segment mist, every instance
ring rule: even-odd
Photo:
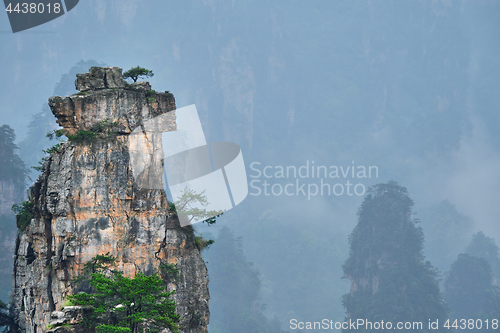
[[[311,322],[325,318],[340,321],[347,315],[340,299],[351,290],[342,268],[350,253],[348,237],[358,223],[358,212],[371,186],[393,180],[407,188],[424,233],[424,256],[445,276],[460,253],[464,253],[474,233],[480,231],[500,244],[500,112],[500,1],[348,1],[340,2],[247,0],[243,1],[83,0],[71,12],[40,26],[13,35],[6,15],[0,15],[1,67],[0,97],[2,122],[15,130],[17,153],[29,168],[45,155],[40,151],[53,145],[42,132],[58,128],[46,102],[55,94],[74,94],[72,68],[96,64],[121,67],[126,70],[137,65],[153,70],[154,76],[148,79],[154,90],[173,92],[178,108],[196,103],[207,141],[230,141],[241,146],[249,183],[254,179],[284,186],[289,183],[320,184],[321,178],[257,178],[249,165],[300,167],[313,160],[316,166],[377,166],[378,176],[359,178],[348,175],[322,179],[332,185],[349,181],[363,185],[363,195],[325,195],[249,194],[244,202],[218,218],[214,226],[198,223],[194,229],[216,241],[205,253],[210,279],[220,278],[216,263],[224,260],[224,251],[216,250],[221,230],[227,227],[235,238],[240,237],[243,256],[238,258],[246,274],[259,276],[258,292],[247,299],[264,306],[258,311],[286,331],[292,318]],[[441,231],[459,242],[439,249],[436,230],[441,230],[438,205],[446,200],[460,219],[453,222],[464,227]],[[223,321],[222,286],[216,283],[210,293],[216,307],[210,310],[217,326]],[[30,168],[31,180],[25,180],[27,189],[39,174]],[[234,241],[225,230],[220,243]],[[38,113],[44,119],[31,122]],[[12,236],[5,248],[13,248]],[[5,287],[11,280],[1,280]]]

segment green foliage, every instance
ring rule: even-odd
[[[84,130],[80,130],[74,135],[67,135],[69,141],[73,142],[74,143],[93,142],[96,138],[97,137],[97,133],[90,131]]]
[[[73,279],[73,283],[78,283],[84,280],[90,279],[90,274],[98,272],[110,272],[112,267],[116,261],[115,257],[111,256],[109,252],[105,253],[107,254],[101,255],[99,254],[93,257],[89,262],[85,263],[83,272],[77,278]]]
[[[176,264],[167,263],[163,263],[159,265],[159,270],[165,280],[170,281],[174,281],[178,279],[179,277],[179,269],[178,269]]]
[[[52,145],[46,135],[49,131],[53,133],[61,130],[53,130],[58,127],[56,120],[47,103],[43,103],[41,109],[36,113],[32,115],[30,120],[26,125],[28,131],[25,137],[20,143],[20,152],[21,156],[28,166],[39,165],[38,162],[45,154],[41,151],[46,149]],[[87,61],[81,61],[74,65],[67,73],[62,75],[59,82],[55,85],[52,96],[68,96],[77,92],[75,89],[75,75],[78,73],[84,73],[88,71],[91,66],[106,66],[105,64],[101,64],[91,60]],[[39,172],[40,167],[30,168],[30,175],[32,180],[35,180]]]
[[[46,159],[46,157],[42,157],[40,161],[37,163],[40,165],[36,166],[31,166],[31,168],[39,172],[42,170],[42,167]]]
[[[59,129],[57,130],[53,130],[47,133],[46,136],[48,138],[51,140],[54,138],[59,138],[63,136],[63,129]]]
[[[187,215],[190,221],[194,219],[209,217],[206,220],[202,221],[210,226],[216,223],[216,219],[222,215],[224,211],[208,211],[204,208],[209,204],[204,192],[198,193],[186,187],[178,201],[178,207],[173,203],[169,203],[169,208],[177,214],[181,213]],[[197,247],[200,251],[207,249],[215,242],[213,239],[206,239],[201,235],[197,235],[194,240]]]
[[[345,275],[357,289],[343,296],[343,304],[350,319],[363,318],[370,321],[384,320],[393,322],[402,321],[419,321],[426,322],[430,318],[442,320],[446,318],[447,310],[441,296],[437,279],[439,274],[423,256],[423,234],[421,228],[416,226],[417,219],[412,218],[412,210],[413,202],[408,195],[407,189],[391,181],[385,184],[379,184],[371,187],[358,212],[358,223],[349,237],[350,255],[343,267]],[[425,326],[423,331],[428,331]]]
[[[34,206],[33,202],[29,201],[24,201],[19,204],[15,204],[12,206],[12,210],[16,215],[17,221],[16,219],[16,224],[18,228],[20,231],[24,231],[34,217]]]
[[[66,299],[68,300],[64,300],[61,306],[61,309],[67,306],[73,306],[76,304],[70,300]]]
[[[149,102],[153,102],[156,100],[152,97],[150,97],[148,98]]]
[[[77,92],[76,95],[80,95],[83,96],[87,95],[87,93],[83,91],[79,91],[81,92]]]
[[[216,223],[217,218],[218,218],[223,215],[223,212],[220,212],[220,214],[218,214],[203,221],[201,222],[204,223],[205,223],[210,226]]]
[[[50,155],[50,154],[59,152],[61,147],[61,143],[58,143],[53,146],[45,150],[43,150],[43,152]]]
[[[105,119],[92,126],[91,130],[95,132],[108,132],[114,127],[118,125],[118,123],[117,121],[113,122],[110,122],[108,118]]]
[[[163,328],[167,328],[174,332],[179,332],[177,323],[180,318],[175,312],[176,306],[171,297],[172,292],[166,292],[163,280],[156,274],[147,276],[140,272],[133,278],[125,277],[122,272],[111,269],[116,259],[108,254],[94,257],[90,262],[85,265],[84,279],[88,281],[92,289],[90,293],[83,292],[66,297],[77,305],[87,306],[91,307],[91,313],[83,319],[82,324],[90,328],[96,329],[100,332],[128,332],[132,333],[143,332],[146,324],[150,331],[157,331]]]
[[[454,319],[471,318],[478,319],[498,319],[500,316],[500,291],[498,287],[493,285],[492,278],[491,267],[485,259],[465,254],[460,254],[457,259],[452,265],[444,284],[445,288],[445,298],[452,311],[451,317]]]
[[[109,118],[99,122],[91,127],[90,130],[82,130],[78,131],[75,135],[67,135],[69,141],[77,144],[84,143],[91,143],[95,141],[99,137],[103,138],[104,137],[116,135],[117,131],[112,130],[118,125],[118,122],[109,122]]]
[[[134,81],[132,82],[137,82],[138,79],[144,77],[153,77],[154,75],[152,71],[138,66],[130,69],[123,73],[123,78],[126,79],[131,79]]]
[[[195,236],[195,243],[198,249],[201,251],[205,249],[208,249],[214,242],[215,241],[211,239],[207,240],[201,236]]]

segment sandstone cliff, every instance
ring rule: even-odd
[[[140,82],[129,85],[122,79],[121,69],[114,67],[102,68],[92,67],[88,73],[77,75],[76,86],[80,92],[70,97],[50,97],[49,105],[66,135],[76,135],[83,130],[97,133],[95,137],[78,143],[66,142],[46,159],[41,174],[28,193],[35,206],[35,217],[25,231],[19,233],[16,241],[11,310],[18,323],[18,330],[29,333],[44,332],[52,317],[58,317],[65,297],[74,290],[71,280],[81,272],[84,264],[97,254],[109,253],[117,258],[117,267],[130,277],[140,271],[147,273],[153,272],[162,262],[175,263],[179,271],[179,279],[168,283],[168,290],[177,290],[174,297],[181,320],[182,332],[206,332],[209,318],[207,273],[205,264],[195,243],[192,228],[181,228],[175,215],[171,212],[163,190],[138,189],[129,165],[129,135],[134,128],[159,115],[166,114],[170,129],[175,129],[175,101],[172,94],[152,91],[148,82]]]

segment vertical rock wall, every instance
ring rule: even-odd
[[[66,135],[76,135],[83,130],[97,132],[96,137],[81,143],[67,142],[62,144],[59,150],[46,159],[40,177],[30,190],[31,199],[35,204],[35,217],[25,231],[18,234],[16,243],[11,310],[17,321],[20,331],[33,333],[46,331],[52,311],[60,311],[66,296],[74,290],[71,282],[81,271],[84,264],[97,254],[109,253],[117,258],[117,268],[132,277],[139,271],[151,274],[162,262],[175,263],[179,269],[179,279],[168,284],[168,288],[177,290],[174,296],[181,319],[182,332],[191,333],[206,332],[209,318],[207,269],[196,245],[191,228],[181,228],[174,214],[170,212],[164,191],[137,188],[129,163],[129,134],[134,128],[159,115],[170,114],[170,129],[175,129],[175,101],[172,94],[154,92],[146,81],[129,85],[121,78],[121,69],[92,67],[88,73],[78,75],[75,84],[80,93],[67,97],[52,97],[48,103]]]

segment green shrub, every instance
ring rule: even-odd
[[[44,162],[46,158],[45,157],[41,157],[43,158],[38,162],[40,164],[37,166],[31,166],[31,168],[35,170],[40,172],[42,168]]]
[[[121,272],[112,268],[116,259],[108,254],[95,257],[85,265],[85,270],[80,277],[80,281],[86,280],[90,286],[90,292],[82,292],[70,295],[67,298],[76,304],[86,306],[90,309],[89,313],[85,314],[79,324],[90,329],[102,333],[143,333],[146,326],[148,332],[158,332],[167,328],[172,332],[179,333],[179,324],[180,316],[175,313],[176,305],[171,296],[176,292],[165,291],[165,283],[156,273],[148,276],[139,271],[133,278],[128,278]]]
[[[95,141],[98,137],[105,137],[104,133],[108,136],[116,135],[119,132],[110,130],[114,127],[118,125],[118,122],[109,122],[109,118],[99,122],[91,127],[90,130],[82,130],[78,131],[75,135],[67,135],[69,141],[76,143],[85,143],[83,142],[91,143]]]
[[[68,299],[67,299],[63,301],[61,305],[61,309],[67,306],[74,306],[75,304],[76,303]]]
[[[169,280],[174,280],[178,278],[179,276],[179,269],[178,269],[176,264],[167,263],[163,263],[159,265],[159,269],[162,274],[166,276]]]
[[[24,201],[19,204],[14,204],[11,209],[16,215],[16,224],[18,228],[20,231],[24,231],[34,217],[34,205],[32,202],[28,201]]]
[[[59,130],[54,130],[47,133],[46,136],[48,138],[51,140],[55,137],[55,138],[59,138],[63,136],[63,129],[57,129]]]
[[[211,239],[207,240],[205,239],[201,236],[195,236],[195,243],[198,249],[201,251],[205,249],[208,249],[215,241]]]
[[[131,79],[134,81],[132,82],[137,82],[138,79],[144,77],[153,77],[154,75],[152,71],[138,66],[128,70],[123,73],[123,78],[126,79]]]
[[[80,130],[74,135],[68,135],[68,140],[74,143],[92,142],[96,139],[97,135],[97,133],[90,131],[84,130]]]
[[[51,147],[46,150],[42,150],[44,153],[49,154],[55,153],[60,151],[61,145],[61,143],[59,143],[55,144],[55,145]]]

